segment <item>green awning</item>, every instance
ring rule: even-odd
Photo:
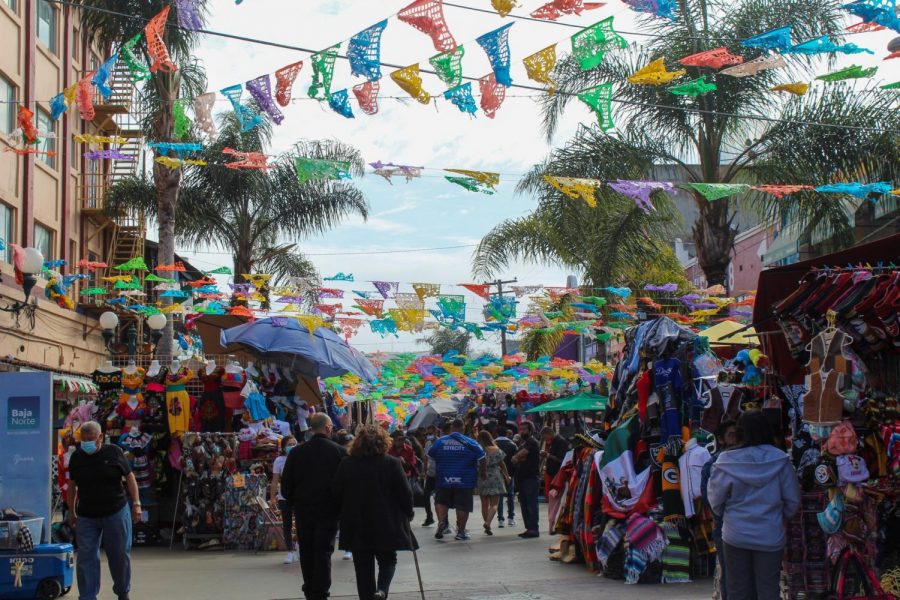
[[[609,397],[586,393],[579,393],[579,394],[554,400],[528,410],[527,413],[558,412],[583,411],[601,411],[607,408]]]

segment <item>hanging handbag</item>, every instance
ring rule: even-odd
[[[826,450],[832,455],[836,456],[855,453],[857,449],[858,439],[855,431],[849,422],[845,421],[835,426],[831,432],[826,443]]]
[[[857,552],[848,547],[844,549],[838,562],[836,575],[832,583],[832,590],[826,600],[897,600],[894,595],[886,593],[871,568],[865,563]],[[853,580],[863,589],[863,595],[856,595],[855,591],[847,590],[848,572],[851,568],[856,571],[857,577]]]
[[[423,508],[426,506],[426,501],[424,491],[417,477],[410,477],[408,480],[413,496],[413,503],[414,507]]]

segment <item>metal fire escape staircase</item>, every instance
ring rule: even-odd
[[[110,211],[107,202],[108,190],[117,183],[140,174],[144,168],[144,137],[141,125],[142,116],[139,112],[138,91],[131,79],[128,67],[120,62],[110,76],[109,84],[113,93],[107,98],[97,95],[94,100],[95,116],[93,123],[97,129],[97,135],[124,138],[125,143],[105,146],[131,159],[100,159],[84,173],[84,184],[82,188],[82,212],[97,225],[94,236],[108,231],[103,259],[109,266],[101,272],[101,277],[123,274],[111,268],[137,257],[143,257],[146,230],[145,215],[139,210]],[[136,271],[131,273],[143,284],[144,272]],[[109,294],[107,298],[117,295],[112,283],[108,283]]]

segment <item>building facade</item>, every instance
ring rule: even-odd
[[[39,249],[46,260],[64,260],[68,264],[59,271],[70,274],[85,272],[91,279],[73,284],[68,292],[78,308],[68,311],[45,297],[45,281],[40,278],[31,295],[38,301],[32,319],[25,313],[0,312],[0,360],[29,367],[84,374],[92,372],[107,355],[96,319],[102,307],[96,302],[82,302],[81,286],[99,285],[106,270],[82,271],[74,266],[82,259],[113,264],[116,254],[143,255],[143,222],[130,224],[120,217],[108,218],[103,212],[103,194],[120,169],[112,160],[86,160],[83,152],[97,148],[75,141],[74,134],[130,136],[135,156],[140,153],[140,137],[130,113],[134,90],[129,79],[113,79],[114,96],[105,101],[96,95],[94,120],[84,120],[74,105],[57,122],[51,118],[50,99],[100,66],[105,54],[90,42],[80,23],[78,8],[46,0],[0,0],[0,195],[0,238],[7,248],[0,251],[0,309],[24,299],[22,287],[15,282],[10,244]],[[6,150],[22,146],[20,136],[15,136],[18,106],[25,106],[34,112],[36,127],[45,137],[39,149],[56,154],[21,154]],[[124,239],[139,232],[139,240],[123,244]]]

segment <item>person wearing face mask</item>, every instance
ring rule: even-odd
[[[293,540],[293,527],[298,515],[294,514],[291,504],[284,499],[281,490],[281,478],[286,460],[291,450],[297,446],[297,440],[292,436],[286,436],[282,440],[283,453],[273,461],[273,478],[270,488],[270,505],[277,505],[281,515],[284,540],[288,550],[287,554],[283,561],[284,564],[290,564],[299,560],[299,551]]]
[[[78,547],[76,555],[76,576],[80,600],[96,600],[100,591],[100,544],[102,540],[113,582],[113,591],[119,600],[128,600],[130,591],[131,563],[132,522],[140,522],[142,514],[137,483],[122,449],[113,444],[105,445],[100,425],[93,420],[80,426],[80,448],[73,453],[68,467],[72,486],[68,499],[68,522],[76,531]],[[126,487],[132,503],[130,508],[126,494]]]

